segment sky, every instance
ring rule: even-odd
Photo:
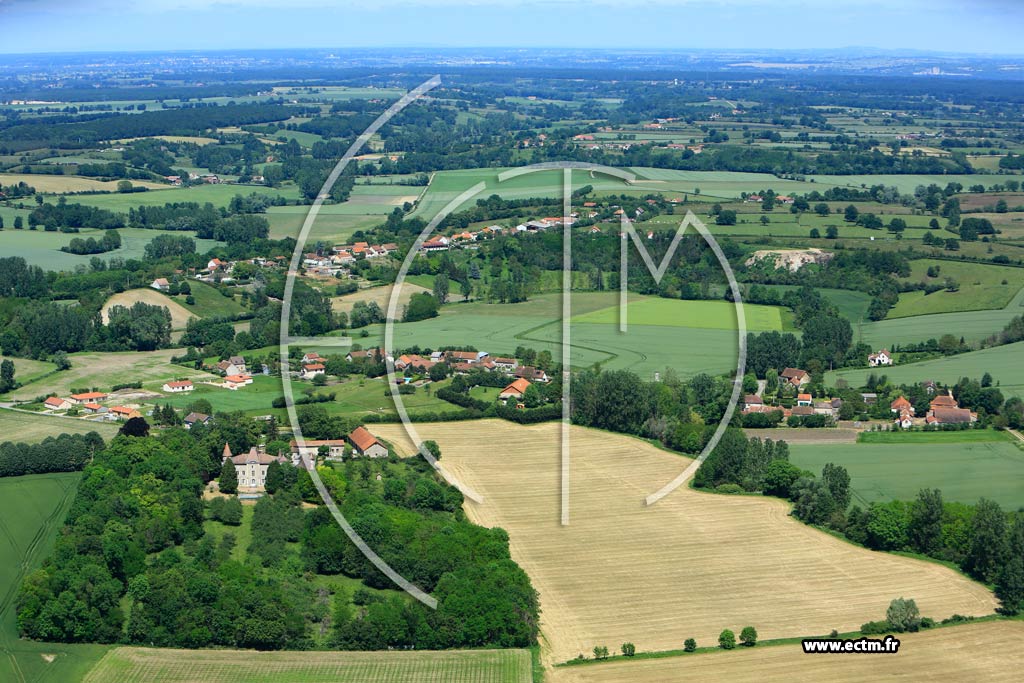
[[[865,47],[953,52],[1023,54],[1020,35],[1024,25],[1024,2],[1017,0],[761,0],[311,0],[0,0],[0,53],[280,48],[450,47],[529,47],[699,49],[765,49]]]

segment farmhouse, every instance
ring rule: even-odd
[[[325,366],[321,363],[317,362],[315,363],[311,363],[304,365],[300,375],[304,379],[311,379],[319,375],[325,374]]]
[[[911,410],[901,410],[894,422],[897,425],[904,429],[909,429],[913,424],[913,416]]]
[[[813,398],[811,394],[807,393],[799,393],[797,399],[797,406],[813,406]]]
[[[509,398],[513,398],[519,401],[524,397],[526,391],[532,384],[525,379],[520,378],[515,380],[504,388],[499,395],[498,399],[507,402]]]
[[[959,408],[958,402],[954,399],[952,395],[947,393],[948,394],[941,394],[935,397],[930,403],[930,407],[932,410],[950,408]]]
[[[892,357],[886,349],[882,349],[876,353],[869,354],[868,359],[868,363],[870,367],[885,366],[893,365]]]
[[[158,291],[163,292],[167,292],[170,288],[170,284],[166,278],[157,278],[151,283],[150,287]]]
[[[348,435],[348,439],[351,443],[355,452],[363,456],[374,458],[387,457],[388,453],[387,447],[368,431],[363,426],[359,426]]]
[[[100,392],[88,392],[84,393],[72,395],[66,400],[73,405],[79,405],[106,400],[107,394]]]
[[[136,409],[124,406],[114,406],[109,409],[110,414],[121,420],[126,420],[137,417],[141,417],[141,413]]]
[[[424,372],[428,370],[436,364],[434,361],[423,358],[416,354],[403,354],[394,363],[397,370],[403,371],[410,368],[416,371]]]
[[[97,403],[92,402],[83,403],[81,407],[84,412],[92,414],[102,414],[108,412],[107,408]]]
[[[744,409],[751,407],[764,405],[761,397],[753,394],[748,394],[743,397],[743,401]]]
[[[186,429],[191,429],[196,424],[200,424],[205,425],[210,423],[211,416],[202,413],[190,412],[183,420]]]
[[[263,446],[251,448],[248,452],[237,455],[232,455],[229,445],[225,443],[221,462],[231,461],[234,465],[238,482],[239,491],[252,492],[264,490],[267,468],[273,462],[286,463],[287,459],[280,456],[275,457],[266,453]]]
[[[44,401],[43,405],[46,410],[66,410],[70,408],[72,404],[67,399],[51,396]]]
[[[929,412],[926,421],[929,424],[936,424],[940,425],[949,424],[962,424],[973,423],[977,421],[977,414],[966,409],[958,408],[938,408]]]
[[[241,368],[230,360],[222,360],[215,366],[217,370],[227,376],[245,374],[244,361]]]
[[[791,385],[798,388],[807,384],[810,382],[810,376],[806,371],[796,368],[785,368],[781,374],[780,372],[780,378],[787,382]]]
[[[546,383],[551,381],[545,371],[539,369],[531,366],[521,366],[514,373],[515,377],[535,382]]]
[[[301,360],[302,364],[306,364],[319,362],[323,362],[324,359],[316,352],[310,352],[305,354],[304,354]]]
[[[372,349],[350,351],[346,356],[346,360],[351,361],[368,360],[379,360],[387,357],[382,348],[374,348]]]
[[[905,411],[913,415],[915,410],[912,404],[902,395],[890,403],[890,411],[895,414],[900,414]]]
[[[516,358],[494,357],[490,359],[494,363],[495,368],[507,372],[514,372],[518,366],[518,362]]]
[[[327,448],[326,457],[332,459],[341,459],[344,454],[344,449],[346,442],[342,439],[314,440],[304,439],[301,445],[293,439],[290,443],[290,447],[293,458],[298,458],[302,457],[315,458],[319,455],[321,446]]]
[[[467,351],[447,351],[445,354],[445,360],[450,363],[468,363],[473,364],[488,356],[487,352]]]
[[[251,384],[253,380],[252,376],[241,374],[237,374],[235,375],[229,375],[224,378],[224,386],[229,389],[236,390],[241,387]]]
[[[190,380],[182,380],[180,381],[171,381],[164,384],[162,388],[164,392],[174,393],[178,393],[191,391],[195,388],[193,384]]]
[[[237,356],[231,356],[228,360],[236,369],[237,373],[230,373],[233,374],[244,374],[248,372],[245,360],[243,357],[235,355]]]

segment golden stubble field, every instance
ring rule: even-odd
[[[806,655],[799,644],[785,645],[648,660],[624,661],[579,667],[556,668],[547,672],[550,683],[669,683],[697,681],[728,681],[732,683],[760,683],[774,681],[848,683],[867,681],[939,681],[953,683],[968,681],[995,683],[1020,681],[1024,665],[1024,622],[987,622],[912,634],[900,634],[901,647],[897,654]]]
[[[336,313],[341,312],[349,314],[357,302],[376,302],[386,315],[393,288],[392,284],[391,285],[362,289],[346,295],[331,298],[332,310]],[[398,310],[396,317],[400,320],[404,307],[414,294],[431,291],[426,288],[406,281],[402,286],[399,298]]]
[[[540,595],[542,631],[546,662],[562,662],[605,644],[613,652],[629,640],[641,651],[679,649],[689,636],[703,645],[714,643],[722,629],[755,625],[762,640],[855,630],[864,622],[883,618],[891,598],[915,598],[923,614],[939,620],[953,614],[990,615],[998,605],[989,590],[940,565],[861,549],[789,518],[789,504],[777,499],[706,494],[683,487],[652,507],[644,508],[641,499],[680,473],[689,461],[632,438],[572,426],[570,526],[559,524],[559,422],[524,427],[497,420],[416,425],[421,438],[437,440],[442,450],[441,464],[484,497],[483,504],[465,503],[466,513],[478,524],[503,527],[510,535],[512,556],[529,574]],[[373,431],[401,447],[410,448],[402,425],[374,425]]]
[[[122,306],[129,308],[136,303],[140,302],[148,304],[167,308],[171,316],[171,325],[173,330],[183,330],[186,326],[189,319],[199,317],[177,302],[152,288],[140,288],[114,294],[105,302],[101,310],[102,319],[105,324],[109,322],[109,310],[115,306]]]

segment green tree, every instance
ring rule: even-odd
[[[16,387],[15,374],[15,367],[13,361],[5,358],[0,364],[0,393],[6,393]]]
[[[911,507],[908,534],[911,546],[918,552],[928,555],[935,555],[942,549],[942,528],[943,504],[941,491],[937,489],[922,489]]]
[[[689,638],[684,641],[684,651],[689,652],[693,652],[696,650],[697,646],[696,640],[692,638]]]
[[[450,283],[448,276],[444,273],[440,273],[435,276],[433,284],[433,296],[441,306],[448,302]]]
[[[1010,559],[1001,569],[997,577],[994,593],[1001,603],[1000,612],[1009,615],[1017,615],[1024,607],[1024,557],[1017,556]]]
[[[994,581],[999,570],[1005,561],[1008,552],[1007,541],[1006,516],[998,504],[993,501],[982,498],[975,508],[975,514],[971,524],[971,546],[962,566],[968,574],[987,583]]]
[[[918,630],[920,623],[920,613],[915,601],[912,599],[906,599],[900,598],[892,600],[887,610],[886,620],[891,628],[898,632],[914,632]]]
[[[243,517],[243,510],[241,502],[236,496],[225,499],[220,515],[220,520],[225,524],[235,526],[240,525]]]
[[[536,384],[531,384],[524,393],[523,401],[525,408],[535,408],[540,406],[543,402],[543,396]]]
[[[736,638],[734,632],[728,629],[724,629],[719,636],[718,641],[720,648],[727,650],[735,649],[736,644]]]
[[[857,221],[859,216],[859,211],[856,206],[850,204],[845,208],[844,213],[844,221],[852,223]]]
[[[819,239],[821,236],[820,232],[818,228],[812,228],[809,232],[809,237],[813,239]]]
[[[229,494],[237,494],[238,484],[237,474],[234,465],[230,459],[224,461],[218,481],[219,483],[219,489],[222,493]]]
[[[275,460],[268,465],[264,487],[267,493],[272,495],[276,493],[281,489],[284,482],[281,464]]]
[[[747,626],[742,629],[740,636],[740,642],[747,647],[752,647],[756,645],[758,635],[756,629],[752,626]]]
[[[715,221],[717,225],[728,226],[735,225],[737,220],[737,215],[735,211],[731,210],[722,210],[717,216]]]
[[[608,659],[609,653],[607,646],[595,646],[593,650],[594,658],[597,660]]]
[[[827,239],[837,239],[839,232],[837,226],[833,225],[826,226],[826,231],[825,235]]]
[[[635,655],[636,649],[634,644],[630,642],[626,642],[621,645],[621,650],[624,656],[628,657],[632,657]]]

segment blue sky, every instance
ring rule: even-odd
[[[1019,35],[1024,27],[1024,3],[1019,0],[855,0],[843,2],[816,0],[557,0],[358,0],[142,0],[0,0],[0,53],[75,51],[330,47],[593,47],[696,49],[732,48],[771,49],[859,46],[943,51],[1023,54]]]

